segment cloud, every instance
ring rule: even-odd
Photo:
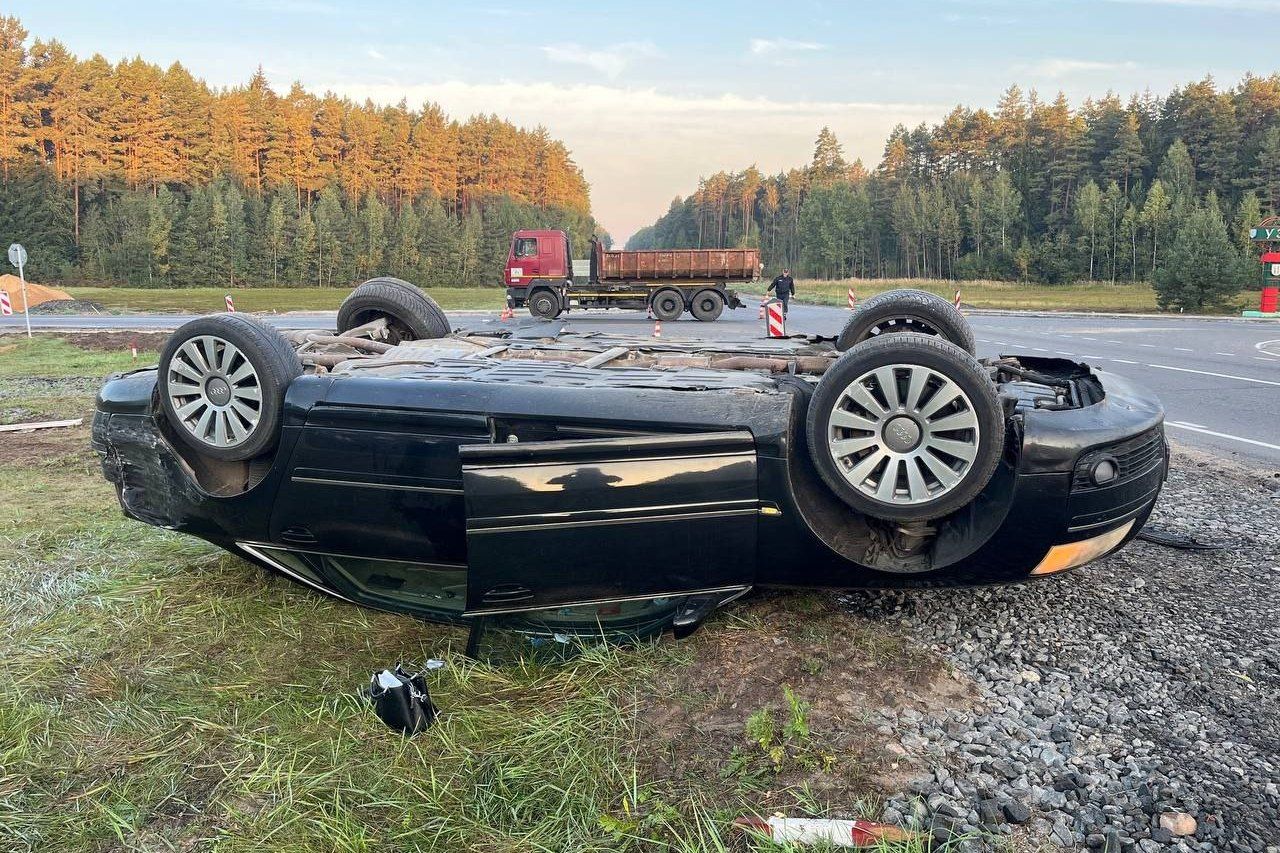
[[[750,50],[752,54],[759,56],[768,56],[781,53],[798,52],[806,52],[824,50],[826,45],[815,42],[794,40],[786,38],[769,39],[761,38],[751,38],[750,43]]]
[[[373,47],[366,48],[366,55],[370,58],[379,61],[385,61],[386,56]]]
[[[828,124],[843,143],[848,159],[861,158],[870,167],[879,162],[886,136],[897,123],[913,126],[923,121],[940,121],[949,107],[931,104],[843,101],[783,100],[727,94],[688,97],[654,89],[600,84],[563,85],[550,83],[506,81],[492,83],[450,82],[408,85],[378,83],[356,84],[320,80],[316,86],[362,101],[367,97],[378,103],[395,103],[404,98],[412,105],[432,100],[454,117],[494,113],[525,126],[541,125],[567,145],[591,185],[593,214],[620,240],[665,212],[673,196],[692,193],[699,178],[722,169],[740,169],[754,164],[768,174],[808,163],[818,131]]]
[[[1049,58],[1024,68],[1031,73],[1046,77],[1057,78],[1079,73],[1111,72],[1126,70],[1134,70],[1138,68],[1138,64],[1132,61],[1110,62],[1063,58]]]
[[[653,43],[646,41],[632,41],[612,44],[599,49],[589,49],[577,43],[566,43],[544,46],[540,49],[549,60],[556,63],[580,65],[590,67],[611,79],[615,79],[634,61],[641,58],[653,58],[662,55]]]

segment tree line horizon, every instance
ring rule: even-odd
[[[937,125],[897,126],[888,137],[881,162],[871,171],[859,160],[849,163],[836,136],[825,126],[818,135],[809,164],[765,176],[755,167],[703,177],[692,195],[674,198],[667,212],[627,240],[627,248],[758,247],[770,273],[787,266],[804,277],[981,279],[1055,284],[1082,281],[1151,282],[1162,307],[1229,308],[1242,289],[1261,286],[1258,252],[1247,233],[1264,216],[1280,213],[1280,75],[1247,75],[1235,87],[1220,90],[1211,76],[1175,89],[1162,99],[1147,92],[1122,101],[1114,92],[1073,109],[1062,92],[1049,102],[1014,85],[1004,92],[993,111],[958,106]]]
[[[28,246],[32,279],[64,283],[123,283],[142,286],[343,285],[375,275],[394,274],[430,286],[473,286],[498,282],[510,232],[521,227],[561,228],[582,247],[594,233],[607,237],[591,216],[587,182],[565,146],[542,127],[526,129],[491,114],[454,121],[432,102],[411,110],[404,101],[387,107],[328,94],[316,96],[295,82],[286,94],[275,93],[259,68],[246,85],[214,89],[176,62],[166,69],[137,57],[112,64],[100,55],[80,60],[57,40],[31,39],[16,16],[0,17],[0,239]]]

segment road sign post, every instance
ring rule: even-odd
[[[8,257],[12,265],[17,267],[20,279],[26,329],[28,337],[32,337],[30,318],[30,304],[28,299],[25,279],[24,268],[28,256],[24,247],[18,243],[13,243],[8,250]]]

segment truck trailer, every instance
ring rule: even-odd
[[[550,319],[574,308],[598,307],[649,310],[660,320],[676,320],[686,309],[699,321],[717,320],[725,307],[744,307],[732,285],[758,281],[761,269],[758,249],[713,249],[607,250],[593,238],[588,260],[573,260],[569,237],[559,230],[520,230],[513,234],[505,270],[508,304],[512,309],[526,307],[535,316]]]

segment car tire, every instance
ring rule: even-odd
[[[952,303],[932,293],[911,289],[896,289],[872,296],[856,307],[836,340],[836,348],[843,352],[860,343],[888,333],[912,333],[936,336],[949,341],[972,355],[976,355],[976,344],[973,333],[967,321]]]
[[[1005,422],[996,391],[986,370],[969,353],[939,337],[907,333],[890,335],[862,343],[841,355],[821,378],[808,407],[806,427],[810,456],[821,477],[842,501],[865,516],[894,521],[926,521],[946,516],[971,502],[988,484],[1004,450]]]
[[[698,292],[690,302],[690,311],[697,320],[705,322],[712,322],[719,318],[723,312],[725,305],[724,300],[718,292],[709,289]]]
[[[542,319],[554,319],[562,313],[563,308],[560,299],[554,291],[546,288],[536,290],[528,297],[527,306],[531,315]]]
[[[343,333],[378,319],[386,318],[388,322],[389,341],[394,344],[404,341],[440,338],[448,335],[451,329],[447,316],[438,304],[422,290],[409,282],[390,277],[380,277],[365,282],[352,291],[339,307],[337,322],[338,333]]]
[[[303,372],[301,361],[289,341],[275,329],[242,314],[215,314],[190,321],[179,328],[167,341],[158,364],[158,388],[161,407],[170,426],[183,442],[211,460],[238,461],[256,458],[270,451],[278,440],[285,392],[291,381]]]
[[[653,294],[650,304],[652,312],[655,318],[662,321],[674,321],[683,313],[685,306],[682,294],[677,290],[670,288],[663,288]]]

